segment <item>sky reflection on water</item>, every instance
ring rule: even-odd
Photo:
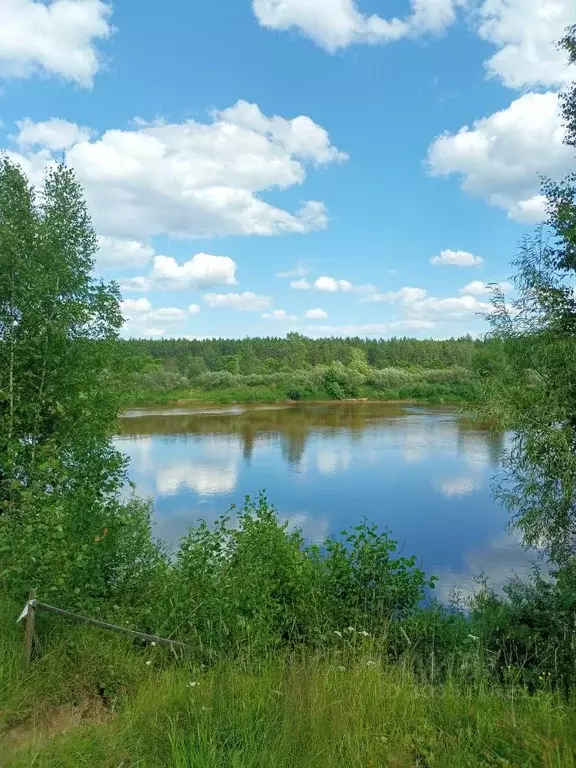
[[[301,528],[309,540],[318,541],[366,518],[391,531],[405,554],[416,554],[427,570],[441,576],[437,594],[446,600],[453,585],[467,592],[474,588],[473,577],[483,571],[498,588],[512,571],[524,572],[532,559],[507,532],[507,514],[492,500],[490,486],[505,439],[461,417],[451,408],[366,403],[283,407],[188,410],[175,408],[130,412],[122,421],[122,433],[116,444],[130,459],[130,475],[140,494],[154,497],[156,514],[156,534],[174,545],[197,518],[212,520],[248,495],[264,489],[285,520]]]

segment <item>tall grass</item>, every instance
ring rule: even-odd
[[[575,766],[576,710],[550,691],[542,690],[533,695],[512,685],[500,688],[481,683],[467,684],[454,675],[438,686],[425,682],[405,664],[387,665],[372,648],[338,654],[308,653],[273,654],[258,660],[222,660],[207,668],[190,661],[171,664],[153,648],[136,650],[124,641],[76,629],[71,635],[79,651],[76,666],[61,667],[62,650],[54,647],[24,682],[37,700],[49,701],[49,683],[53,688],[50,711],[36,711],[35,727],[30,727],[15,741],[5,736],[2,765],[20,768],[28,766],[57,768],[138,766],[142,768],[221,768],[228,765],[243,768],[304,768],[354,766],[436,766],[460,768],[464,766]],[[113,669],[123,678],[114,697],[109,697],[108,716],[93,718],[65,718],[81,706],[89,713],[90,696],[105,696],[100,680]]]

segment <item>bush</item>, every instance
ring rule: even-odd
[[[226,388],[233,388],[238,387],[242,377],[227,371],[214,371],[202,374],[198,379],[198,383],[199,387],[206,390],[210,390]]]
[[[190,627],[198,647],[228,653],[246,646],[258,651],[284,644],[332,644],[345,627],[350,626],[367,631],[379,630],[385,621],[406,616],[417,609],[427,588],[434,585],[416,565],[415,558],[395,557],[396,543],[385,533],[378,533],[377,528],[363,523],[341,541],[330,539],[321,547],[307,545],[299,531],[291,531],[261,494],[255,502],[247,498],[244,507],[237,511],[236,527],[231,527],[229,516],[222,517],[210,528],[205,522],[190,530],[178,551],[176,583],[181,596],[175,600],[178,607],[177,627]]]
[[[366,382],[377,390],[384,390],[393,389],[413,383],[418,380],[416,376],[408,371],[396,368],[387,368],[379,370],[372,370]]]
[[[360,389],[366,380],[362,373],[352,368],[346,368],[341,362],[334,362],[324,370],[323,380],[324,386],[329,396],[334,399],[341,399],[358,397],[360,393]]]
[[[176,372],[162,369],[158,369],[135,375],[135,383],[137,387],[154,393],[163,393],[188,388],[190,384],[189,380],[184,376]]]

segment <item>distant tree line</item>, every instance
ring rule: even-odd
[[[487,341],[466,336],[444,340],[419,340],[411,338],[367,339],[357,337],[313,339],[296,333],[290,333],[285,337],[260,337],[240,339],[225,339],[219,338],[199,340],[179,339],[132,339],[123,343],[139,366],[161,363],[164,369],[193,378],[208,371],[227,371],[236,375],[304,370],[317,366],[328,366],[336,361],[349,366],[359,350],[368,366],[379,369],[394,367],[403,368],[416,367],[435,370],[456,367],[479,372],[490,369],[500,356],[500,345],[498,340]]]
[[[502,364],[501,343],[496,339],[489,342],[468,336],[441,341],[400,338],[381,340],[354,338],[334,338],[314,339],[290,332],[285,338],[131,340],[123,342],[125,352],[123,360],[128,362],[129,376],[122,379],[128,394],[128,401],[133,403],[188,398],[194,390],[194,399],[206,392],[206,399],[215,402],[273,402],[285,399],[304,400],[361,398],[414,399],[438,402],[476,401],[480,395],[480,382],[482,377],[495,371]]]

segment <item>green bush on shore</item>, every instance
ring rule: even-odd
[[[394,368],[382,369],[368,369],[361,372],[340,363],[289,372],[259,373],[241,375],[226,371],[206,372],[191,381],[178,374],[169,374],[159,369],[157,376],[150,374],[132,374],[128,397],[131,404],[161,402],[184,399],[221,403],[232,402],[264,402],[338,400],[363,398],[391,400],[400,399],[436,402],[475,402],[480,396],[480,379],[470,371],[460,368],[433,370],[418,369],[408,370]]]

